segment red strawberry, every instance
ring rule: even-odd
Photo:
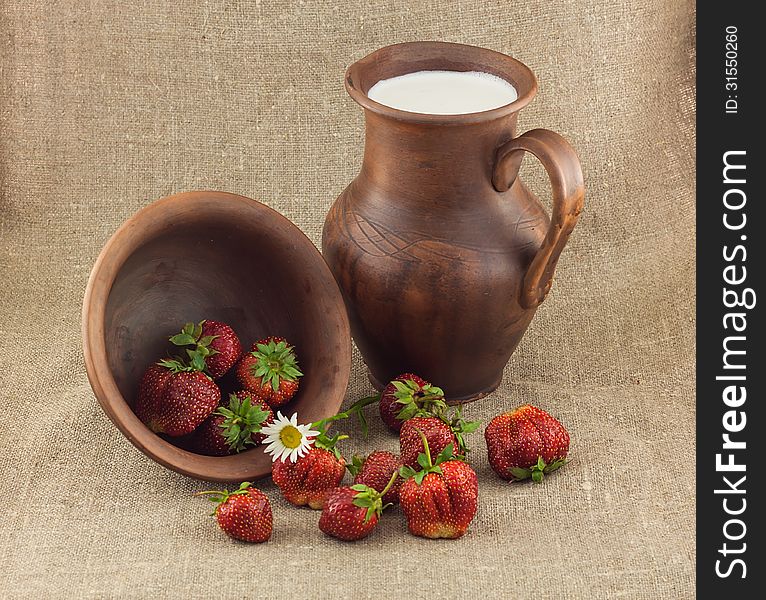
[[[368,486],[379,492],[384,492],[393,474],[397,472],[402,465],[400,458],[390,452],[384,451],[374,451],[365,459],[354,456],[351,464],[346,466],[354,477],[354,483]],[[399,503],[399,488],[402,480],[397,479],[390,487],[382,498],[383,503]]]
[[[190,433],[200,425],[217,407],[220,400],[220,390],[210,378],[199,370],[175,360],[164,360],[149,368],[143,377],[135,409],[136,414],[153,432],[164,433],[173,437],[180,436]],[[162,374],[156,367],[166,369],[168,374]]]
[[[338,433],[329,436],[328,431],[333,422],[356,415],[359,419],[364,433],[367,429],[367,423],[363,413],[364,407],[377,400],[376,396],[357,401],[345,411],[311,424],[311,435],[306,435],[312,446],[305,455],[297,457],[296,461],[277,459],[272,466],[272,479],[290,503],[300,506],[307,505],[315,509],[321,509],[330,490],[339,486],[345,473],[346,465],[337,446],[338,442],[349,437]],[[271,442],[266,448],[267,452],[272,452],[279,457],[279,449],[270,449],[275,442]],[[283,423],[289,423],[278,411],[277,420]],[[294,439],[292,448],[298,448],[298,441]],[[284,430],[278,435],[281,439]],[[272,430],[269,435],[275,435]],[[292,420],[298,415],[293,415]]]
[[[379,407],[381,418],[388,428],[398,434],[404,421],[417,415],[426,416],[430,414],[442,414],[446,408],[443,391],[414,374],[407,373],[400,375],[389,383],[381,393]]]
[[[546,412],[527,403],[511,412],[497,416],[490,422],[485,431],[489,462],[494,471],[503,479],[514,481],[530,478],[537,483],[541,482],[545,473],[549,473],[565,465],[570,443],[569,434],[562,424]]]
[[[187,350],[190,354],[195,351],[204,359],[206,372],[214,379],[219,379],[236,363],[242,353],[241,343],[231,327],[224,323],[211,320],[203,320],[198,324],[186,323],[180,333],[171,337],[169,341],[178,346],[194,346],[195,350]]]
[[[268,541],[271,535],[273,524],[271,507],[267,496],[261,491],[251,486],[250,482],[243,482],[235,492],[221,491],[207,491],[201,492],[196,495],[207,495],[209,499],[217,504],[214,514],[220,528],[231,537],[242,541],[259,543]]]
[[[401,475],[406,478],[400,489],[400,502],[407,520],[409,531],[414,535],[429,538],[457,539],[465,533],[477,510],[478,496],[478,480],[475,472],[463,461],[451,459],[453,448],[448,445],[432,463],[428,442],[423,438],[425,453],[421,454],[418,460],[421,470],[416,472],[411,468],[402,466]]]
[[[262,442],[263,436],[260,432],[262,426],[273,420],[273,413],[267,404],[252,400],[250,394],[246,392],[238,392],[230,395],[228,407],[221,406],[194,431],[191,436],[192,448],[199,453],[212,456],[223,456],[244,451],[250,446],[257,446]]]
[[[424,434],[433,453],[439,453],[452,443],[453,449],[458,447],[457,439],[450,426],[441,419],[436,417],[414,417],[404,422],[400,434],[400,451],[402,464],[415,468],[418,463],[418,456],[425,451],[420,431]]]
[[[213,378],[217,379],[224,375],[237,361],[242,353],[242,347],[240,341],[231,327],[227,324],[211,320],[205,320],[202,325],[202,337],[213,337],[209,347],[214,352],[206,359],[208,371]]]
[[[319,521],[319,528],[326,534],[344,541],[354,541],[367,537],[376,527],[384,507],[381,493],[372,488],[362,484],[357,484],[350,487],[340,487],[333,490],[329,493]],[[397,476],[395,471],[388,483],[382,491],[387,493]]]
[[[296,462],[277,460],[272,464],[272,476],[274,483],[278,486],[286,500],[297,506],[307,505],[314,509],[321,509],[324,504],[329,491],[339,486],[345,473],[345,461],[324,448],[313,447],[307,454],[302,457],[298,458]]]
[[[136,415],[142,422],[147,423],[149,416],[148,411],[159,404],[161,395],[165,388],[172,374],[171,370],[158,364],[154,364],[147,368],[142,377],[139,387],[138,397],[135,403],[134,410]]]
[[[280,407],[289,401],[295,394],[299,386],[298,378],[303,375],[299,369],[293,347],[288,344],[283,338],[269,337],[255,343],[251,351],[245,354],[236,366],[236,376],[241,385],[269,404],[273,408]]]

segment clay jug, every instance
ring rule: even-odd
[[[370,379],[378,389],[403,372],[413,372],[442,387],[451,402],[471,401],[494,390],[501,381],[503,370],[551,286],[555,266],[583,207],[584,189],[581,168],[574,150],[559,134],[538,128],[517,136],[517,112],[533,99],[538,85],[530,69],[514,58],[483,48],[440,42],[413,42],[384,47],[348,67],[344,83],[350,96],[364,108],[366,127],[364,158],[359,174],[339,196],[327,215],[323,231],[322,250],[346,301],[354,339],[368,367]],[[481,112],[456,115],[419,114],[394,109],[371,100],[366,93],[377,81],[421,70],[484,71],[513,83],[519,97],[507,106]],[[532,153],[547,170],[552,188],[552,216],[517,176],[524,153]]]

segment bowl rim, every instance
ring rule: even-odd
[[[335,385],[328,393],[336,394],[335,411],[339,410],[344,400],[350,377],[351,363],[351,335],[349,322],[343,298],[332,273],[319,250],[300,228],[276,210],[256,200],[233,193],[210,190],[199,190],[178,193],[159,199],[140,209],[130,217],[113,233],[100,252],[91,270],[84,294],[81,317],[81,332],[86,373],[93,392],[103,411],[126,438],[145,455],[161,465],[183,475],[207,481],[228,482],[262,478],[271,475],[253,465],[242,464],[241,454],[223,457],[204,456],[184,450],[168,442],[147,428],[136,416],[117,386],[107,360],[105,337],[105,324],[106,308],[113,284],[121,268],[132,253],[146,241],[159,226],[155,214],[166,207],[186,202],[210,202],[248,205],[264,214],[266,218],[281,222],[297,234],[290,242],[303,245],[309,253],[314,252],[319,260],[318,267],[334,285],[329,289],[335,288],[339,334],[349,342],[341,344],[342,355],[337,358],[341,370],[334,379]],[[263,454],[263,446],[247,452]]]

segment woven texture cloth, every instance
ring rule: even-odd
[[[125,597],[454,598],[465,592],[478,597],[563,598],[682,598],[694,595],[695,436],[694,431],[694,11],[692,2],[481,1],[289,2],[269,1],[193,2],[6,0],[0,8],[0,393],[0,597]],[[400,510],[391,510],[371,539],[355,544],[335,542],[317,530],[318,512],[289,508],[269,480],[260,484],[273,501],[275,528],[270,544],[255,546],[232,543],[214,526],[207,503],[191,495],[209,485],[166,471],[135,449],[102,413],[86,380],[80,337],[80,306],[90,268],[106,240],[127,217],[157,198],[190,189],[221,189],[256,198],[287,215],[318,245],[325,213],[359,168],[363,144],[363,111],[343,91],[342,73],[351,62],[390,42],[435,39],[483,46],[515,56],[531,67],[541,82],[537,99],[520,114],[519,130],[547,127],[567,137],[581,156],[587,191],[585,211],[561,259],[553,289],[509,364],[500,390],[464,410],[484,422],[503,409],[530,401],[559,417],[571,431],[573,462],[540,485],[503,483],[489,469],[481,432],[472,435],[473,462],[480,479],[480,509],[466,537],[456,542],[433,542],[409,536]],[[370,440],[353,439],[346,453],[398,446],[374,418]],[[372,392],[356,351],[346,403]],[[521,175],[542,198],[550,197],[543,170],[528,157]]]

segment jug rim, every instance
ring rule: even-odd
[[[441,41],[416,41],[399,43],[380,48],[349,66],[345,75],[345,87],[352,99],[365,109],[399,121],[451,125],[469,124],[490,121],[515,113],[532,101],[537,91],[537,80],[531,69],[514,57],[482,47]],[[508,81],[516,88],[518,96],[513,102],[486,111],[458,114],[435,114],[411,112],[391,107],[368,98],[367,92],[378,81],[422,70],[479,71],[490,73]]]

